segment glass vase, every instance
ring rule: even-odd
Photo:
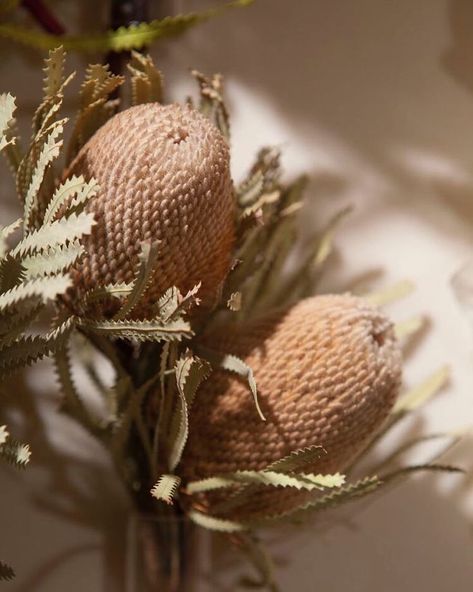
[[[198,529],[186,518],[172,515],[163,517],[153,515],[133,514],[129,521],[127,540],[127,592],[206,592],[211,589],[206,585],[205,574],[208,563],[208,543],[205,531]]]

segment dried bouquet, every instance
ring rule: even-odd
[[[307,179],[283,182],[277,149],[262,148],[246,179],[235,185],[230,174],[229,121],[220,75],[208,78],[196,72],[200,98],[182,105],[163,103],[162,77],[149,56],[134,53],[128,67],[129,107],[112,97],[125,78],[111,74],[106,66],[90,65],[80,91],[80,105],[64,150],[62,136],[67,120],[60,116],[65,89],[72,76],[64,77],[64,50],[53,49],[45,66],[44,98],[34,116],[32,140],[23,148],[16,139],[13,96],[0,96],[0,146],[11,164],[24,217],[1,229],[0,298],[0,372],[3,377],[51,354],[63,395],[62,409],[98,439],[108,452],[137,512],[167,519],[172,517],[223,533],[235,545],[247,551],[260,577],[250,585],[277,590],[275,578],[255,533],[256,529],[303,518],[361,497],[415,470],[455,470],[437,463],[389,469],[396,450],[375,473],[355,479],[349,477],[356,462],[392,426],[436,390],[446,378],[443,370],[409,393],[398,397],[401,386],[401,341],[420,327],[417,319],[394,326],[376,306],[384,296],[311,295],[331,249],[333,231],[345,212],[339,212],[291,266],[287,264],[297,235],[297,217]],[[146,536],[145,589],[191,590],[190,582],[178,577],[185,569],[185,554],[177,563],[165,519],[157,531]],[[6,426],[0,430],[0,455],[22,466],[29,458],[29,448],[8,437]],[[84,397],[74,378],[73,368],[81,363],[96,387],[96,400]],[[113,380],[106,383],[99,370],[104,359],[113,367]],[[157,585],[156,573],[173,571],[172,586]],[[35,322],[50,310],[50,327],[45,331]],[[7,240],[20,234],[15,246],[7,246]],[[2,576],[12,575],[5,564]]]

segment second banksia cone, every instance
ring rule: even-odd
[[[239,327],[225,330],[208,336],[207,343],[212,349],[238,356],[253,369],[258,388],[259,400],[266,422],[259,418],[244,381],[220,370],[214,372],[200,389],[191,411],[189,438],[181,465],[181,472],[186,479],[191,480],[242,470],[260,470],[296,450],[315,445],[321,445],[325,452],[307,471],[314,473],[331,473],[342,471],[364,447],[386,418],[397,397],[401,376],[401,357],[392,326],[384,315],[361,299],[346,295],[330,295],[309,298],[286,310],[277,312]]]
[[[99,195],[88,204],[88,210],[94,213],[97,222],[90,237],[85,238],[86,255],[74,272],[76,287],[79,293],[108,284],[131,283],[135,276],[142,241],[159,242],[156,269],[144,297],[141,314],[146,314],[146,305],[154,303],[168,288],[175,286],[184,293],[202,282],[198,295],[204,305],[212,304],[229,269],[234,238],[235,203],[229,165],[229,149],[226,141],[214,125],[196,110],[186,106],[150,103],[132,107],[112,117],[83,147],[65,175],[83,175],[86,179],[94,177],[100,185]]]

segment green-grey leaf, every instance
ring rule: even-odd
[[[190,338],[193,334],[188,322],[181,320],[170,321],[166,323],[159,319],[139,321],[126,320],[116,321],[113,320],[92,322],[86,321],[82,323],[84,327],[98,334],[105,334],[115,338],[125,338],[136,342],[155,341],[179,341],[184,338]]]
[[[37,251],[41,251],[48,247],[61,246],[80,238],[84,235],[89,234],[95,222],[93,213],[81,213],[79,214],[71,214],[69,217],[56,220],[50,224],[42,226],[29,234],[11,251],[11,256],[22,256],[29,252]]]
[[[213,517],[194,510],[192,510],[187,514],[191,520],[200,526],[212,530],[222,532],[228,532],[226,533],[245,531],[249,527],[242,523]]]
[[[44,277],[31,280],[14,287],[0,295],[0,311],[21,301],[32,297],[39,296],[45,301],[52,299],[65,292],[71,284],[71,280],[68,276],[59,274],[59,275]]]
[[[146,241],[141,244],[141,250],[139,254],[139,268],[131,290],[126,300],[120,309],[114,317],[114,321],[126,318],[129,313],[138,305],[141,298],[145,292],[148,286],[155,268],[156,261],[158,257],[158,242],[153,243]]]
[[[196,394],[198,388],[201,383],[209,375],[209,365],[204,361],[197,357],[187,354],[179,359],[176,364],[175,374],[179,397],[179,404],[176,406],[175,413],[171,421],[171,432],[169,438],[170,443],[169,464],[170,469],[174,470],[181,458],[188,436],[189,425],[188,418],[188,413]]]

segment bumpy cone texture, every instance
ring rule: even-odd
[[[326,453],[303,471],[323,474],[343,471],[365,446],[386,418],[396,399],[401,379],[401,356],[391,323],[379,311],[360,299],[347,295],[312,297],[287,310],[278,312],[236,328],[227,328],[207,337],[206,345],[216,350],[237,355],[253,369],[258,389],[260,405],[267,421],[259,419],[246,383],[226,372],[216,370],[201,388],[191,411],[189,439],[181,465],[181,471],[186,480],[205,478],[212,475],[241,470],[262,470],[271,463],[299,449],[315,445],[322,445]],[[283,512],[308,493],[279,489],[272,492],[254,496],[243,514],[232,517],[246,518],[261,511]],[[212,513],[212,500],[221,500],[221,494],[202,496],[200,500]]]
[[[193,108],[177,105],[146,104],[127,109],[111,118],[83,147],[64,176],[83,175],[87,178],[94,177],[100,185],[100,194],[88,204],[88,210],[95,214],[97,222],[90,237],[85,239],[86,255],[74,272],[75,288],[79,293],[111,283],[132,282],[138,269],[138,257],[142,240],[160,241],[157,267],[144,298],[144,305],[155,302],[169,287],[176,286],[184,293],[202,281],[199,295],[203,305],[212,304],[229,269],[234,238],[235,205],[229,167],[229,148],[224,138],[211,122]]]

